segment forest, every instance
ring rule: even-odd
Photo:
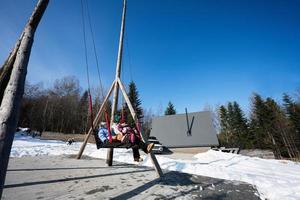
[[[240,106],[236,101],[228,103],[219,107],[218,114],[220,126],[220,132],[218,135],[220,145],[227,147],[238,147],[242,149],[272,149],[273,152],[276,158],[299,158],[300,144],[300,104],[299,100],[300,91],[298,91],[295,99],[291,96],[287,94],[282,94],[282,103],[279,103],[270,97],[264,98],[255,92],[251,97],[251,103],[248,117],[246,117]]]
[[[26,82],[24,94],[21,107],[18,126],[23,127],[29,127],[33,130],[41,132],[47,131],[68,134],[85,134],[90,127],[91,121],[91,114],[89,111],[88,90],[82,91],[78,79],[73,76],[68,76],[55,80],[52,87],[45,89],[44,88],[42,83],[32,84]],[[150,117],[145,116],[141,106],[141,102],[135,83],[131,82],[128,87],[128,93],[129,97],[141,123],[143,124],[144,131],[148,132],[150,123],[148,121]],[[101,105],[106,91],[104,91],[100,88],[92,88],[91,91],[92,96],[93,116],[95,116]],[[126,105],[123,105],[123,101],[120,101],[121,107],[117,112],[115,118],[120,118],[122,115],[128,123],[132,125],[133,121],[129,113],[129,110]],[[111,108],[111,101],[106,106],[106,111],[110,116]],[[102,116],[103,121],[106,119]]]

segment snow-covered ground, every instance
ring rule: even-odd
[[[190,160],[184,160],[167,158],[163,155],[157,155],[158,162],[163,169],[171,170],[223,179],[242,181],[256,186],[260,196],[263,199],[300,199],[300,167],[299,163],[289,161],[277,160],[268,160],[209,150],[208,152],[195,155],[196,159]],[[81,143],[74,143],[70,145],[60,141],[33,139],[33,138],[16,134],[10,157],[53,155],[72,154],[77,154],[80,147]],[[129,163],[133,163],[132,152],[131,150],[121,149],[116,149],[114,155],[114,160]],[[94,144],[87,144],[84,154],[91,157],[106,159],[106,149],[97,150]],[[148,156],[144,156],[144,161],[140,163],[140,165],[152,167],[152,164]]]

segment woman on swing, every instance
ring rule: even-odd
[[[121,143],[128,144],[132,144],[133,153],[134,161],[140,162],[143,160],[140,156],[139,152],[139,148],[143,150],[146,154],[150,153],[154,146],[154,143],[145,144],[142,140],[139,133],[136,128],[132,128],[125,123],[113,123],[111,131],[112,141],[120,141]],[[106,122],[101,122],[100,124],[100,128],[98,134],[99,137],[102,142],[105,143],[109,142],[109,131]]]

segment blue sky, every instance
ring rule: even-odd
[[[292,93],[300,86],[300,1],[294,0],[285,1],[267,0],[153,0],[128,0],[124,49],[122,71],[122,79],[126,84],[132,79],[136,82],[142,101],[143,106],[155,112],[165,108],[169,100],[173,102],[178,112],[184,112],[185,106],[190,111],[200,111],[207,104],[212,105],[221,104],[235,100],[247,111],[251,94],[255,92],[280,100],[283,92]],[[84,56],[82,24],[80,0],[51,0],[39,27],[36,33],[28,70],[27,80],[32,83],[43,81],[45,87],[50,87],[55,79],[70,75],[74,75],[78,78],[83,89],[87,87]],[[100,69],[105,88],[109,87],[114,77],[122,8],[122,0],[89,0],[91,14],[100,64]],[[0,63],[4,61],[22,31],[25,24],[32,11],[36,1],[28,0],[0,0],[0,26],[5,28],[0,29]],[[91,70],[91,81],[94,86],[99,84],[92,50],[90,34],[88,36],[89,62]]]

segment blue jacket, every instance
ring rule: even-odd
[[[102,142],[104,142],[109,139],[108,133],[108,129],[106,128],[100,128],[98,134],[99,137]],[[115,135],[113,131],[111,129],[111,133],[113,137]]]

